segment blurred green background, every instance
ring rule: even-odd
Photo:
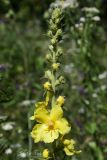
[[[40,151],[38,147],[42,149],[42,146],[38,146],[33,143],[30,137],[30,133],[32,126],[29,118],[33,111],[35,102],[43,98],[43,89],[42,85],[44,73],[44,70],[47,66],[45,56],[48,51],[49,40],[47,36],[48,26],[49,11],[53,5],[58,5],[58,1],[46,0],[23,0],[19,1],[15,0],[0,0],[0,160],[13,160],[22,159],[36,160],[40,155]],[[94,1],[90,0],[83,0],[79,1],[73,0],[65,0],[64,5],[63,3],[64,25],[63,46],[64,50],[62,71],[61,72],[65,77],[66,81],[65,85],[60,88],[60,93],[63,93],[66,97],[66,104],[64,107],[65,115],[70,122],[72,127],[71,137],[77,141],[77,145],[83,151],[80,155],[72,157],[66,158],[66,160],[107,160],[107,44],[107,4],[106,0],[98,0]]]

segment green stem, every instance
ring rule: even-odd
[[[29,144],[28,152],[29,160],[31,159],[32,147],[32,141],[30,133],[29,134],[28,138]],[[28,115],[28,130],[30,131],[32,126],[31,125],[30,116],[31,118],[30,112],[29,110]]]
[[[52,103],[52,108],[55,104],[55,93],[56,89],[55,86],[56,78],[56,74],[52,68],[52,76],[53,74],[52,78],[53,76],[52,81],[53,92]],[[55,54],[56,46],[55,46],[53,54],[53,59],[52,63],[56,63],[56,55]]]
[[[32,125],[31,127],[31,123],[30,116],[31,118],[30,112],[30,108],[28,108],[27,120],[28,122],[28,132],[29,130],[28,139],[28,155],[29,159],[28,157],[29,160],[31,159],[32,147],[32,141],[30,133],[31,129]],[[30,77],[29,76],[28,62],[28,57],[25,52],[24,57],[24,62],[25,72],[25,76],[28,82],[29,82]],[[30,95],[30,91],[28,87],[26,90],[26,100],[29,100]]]

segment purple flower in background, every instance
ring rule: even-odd
[[[20,88],[20,86],[17,82],[16,87],[16,89],[19,90]]]
[[[7,68],[5,64],[0,64],[0,72],[6,71]]]
[[[4,20],[0,19],[0,24],[4,24],[6,22]]]
[[[32,93],[35,93],[35,89],[32,89]]]
[[[85,95],[87,93],[86,89],[82,86],[78,86],[77,90],[78,90],[80,94]]]
[[[81,129],[83,129],[83,126],[79,119],[76,118],[74,121],[77,126]]]
[[[0,64],[0,72],[6,71],[7,69],[11,68],[11,65],[9,64]]]

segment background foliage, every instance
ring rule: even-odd
[[[31,129],[31,123],[29,120],[29,116],[31,115],[35,102],[41,99],[43,89],[41,85],[43,81],[44,68],[46,68],[45,57],[46,53],[48,50],[48,39],[46,35],[47,30],[48,30],[46,22],[49,14],[48,9],[50,5],[53,1],[51,0],[43,1],[45,0],[24,0],[17,2],[17,0],[1,0],[0,3],[0,156],[1,160],[26,159],[38,159],[40,156],[40,151],[37,146],[33,144],[29,134]],[[78,156],[70,158],[68,159],[77,160],[106,160],[107,158],[107,104],[106,100],[107,94],[107,62],[106,29],[107,23],[106,18],[107,12],[107,2],[98,0],[94,1],[88,0],[79,2],[79,7],[73,8],[69,8],[64,9],[64,36],[63,47],[64,45],[63,68],[62,72],[65,76],[66,82],[64,87],[60,89],[66,96],[66,105],[64,108],[66,116],[70,121],[72,126],[72,137],[74,137],[83,152]],[[98,21],[93,21],[92,18],[97,15],[90,14],[92,15],[87,18],[87,13],[81,10],[85,7],[97,7],[100,11],[97,16],[102,20]],[[85,17],[85,21],[80,19]],[[42,146],[40,143],[40,147],[42,151]]]

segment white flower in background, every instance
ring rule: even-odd
[[[23,101],[18,105],[23,106],[28,106],[35,103],[35,100],[25,100]]]
[[[26,158],[27,156],[28,155],[24,152],[23,152],[19,154],[19,157],[22,158]]]
[[[77,42],[80,46],[82,42],[81,39],[78,39]]]
[[[107,78],[107,71],[102,72],[104,73],[99,74],[98,78],[101,79]]]
[[[65,73],[71,73],[74,66],[72,65],[74,64],[67,64],[69,65],[65,65],[64,70]]]
[[[95,93],[93,93],[92,96],[93,98],[97,98],[99,96]]]
[[[7,123],[2,123],[1,126],[3,130],[8,131],[13,129],[15,124],[15,122],[5,122]]]
[[[80,17],[80,22],[85,22],[86,20],[86,18],[84,17]]]
[[[102,85],[101,88],[102,92],[103,91],[107,88],[106,85]]]
[[[7,116],[2,116],[1,114],[0,119],[1,120],[6,120],[7,118]]]
[[[70,8],[77,8],[79,5],[77,1],[78,0],[66,0],[62,2],[60,0],[56,0],[55,2],[51,4],[51,7],[56,7],[60,6],[64,9],[69,7]]]
[[[18,128],[18,133],[21,134],[22,132],[22,128]]]
[[[83,11],[93,13],[99,13],[100,11],[95,7],[85,7],[81,10]]]
[[[77,89],[77,86],[76,85],[72,85],[72,89],[75,90]]]
[[[82,107],[81,107],[78,112],[81,114],[85,113],[85,109]]]
[[[91,103],[87,100],[88,99],[84,100],[85,104],[89,105]]]
[[[75,27],[78,28],[79,28],[79,23],[75,24]]]
[[[12,143],[11,148],[20,148],[21,146],[22,145],[18,143],[17,144],[13,144]]]
[[[5,154],[10,155],[8,154],[12,154],[12,150],[13,149],[9,148],[5,150]]]
[[[0,138],[4,136],[2,135],[4,134],[0,133]]]
[[[93,18],[92,16],[92,20],[96,21],[100,21],[100,17],[98,16],[94,16]]]
[[[78,23],[76,24],[75,25],[75,29],[76,27],[79,31],[83,31],[84,26],[83,23]]]

